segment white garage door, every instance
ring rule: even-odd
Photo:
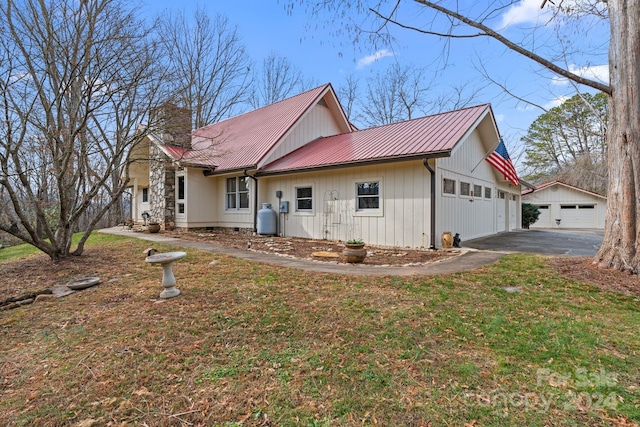
[[[538,219],[531,227],[549,228],[553,226],[551,219],[551,212],[550,205],[538,205],[538,210],[539,208],[540,215]]]
[[[561,205],[560,208],[561,228],[593,228],[596,224],[596,212],[595,205],[587,204],[583,205]]]

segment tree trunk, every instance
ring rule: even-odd
[[[638,250],[640,246],[640,210],[638,206],[640,199],[640,69],[640,31],[638,19],[640,15],[640,0],[609,0],[608,5],[611,30],[611,37],[609,55],[611,95],[609,99],[609,126],[607,134],[609,176],[607,213],[603,243],[594,261],[600,266],[636,273],[640,273]]]

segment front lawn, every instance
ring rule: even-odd
[[[145,263],[142,251],[149,243],[117,237],[95,242],[91,238],[82,271],[69,265],[56,266],[50,276],[29,274],[29,266],[49,261],[40,255],[0,262],[0,277],[21,270],[31,287],[66,282],[82,273],[103,279],[100,285],[63,298],[38,300],[35,304],[0,312],[0,419],[4,425],[37,426],[77,425],[222,426],[334,426],[338,425],[459,426],[631,426],[640,421],[640,333],[639,298],[604,292],[598,288],[559,277],[538,256],[512,255],[491,266],[473,272],[411,278],[344,276],[291,270],[193,250],[173,267],[181,296],[159,301],[161,269]],[[160,251],[176,249],[157,245]]]

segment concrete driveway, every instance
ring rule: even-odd
[[[601,244],[603,237],[603,231],[590,229],[572,230],[542,229],[532,229],[509,232],[462,242],[462,246],[476,249],[506,252],[517,252],[581,257],[586,256],[594,256]]]

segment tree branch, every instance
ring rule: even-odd
[[[384,27],[387,23],[391,23],[402,28],[411,30],[419,32],[423,34],[432,35],[440,37],[455,38],[467,38],[486,37],[489,35],[483,33],[464,35],[460,34],[442,33],[431,31],[426,30],[411,26],[406,25],[394,20],[390,17],[385,16],[373,8],[369,8],[369,10],[380,18],[386,21],[380,28]]]
[[[425,0],[413,0],[417,3],[446,15],[481,31],[481,35],[485,35],[493,38],[512,50],[524,56],[529,58],[558,75],[565,77],[573,81],[593,88],[611,95],[612,91],[610,86],[591,79],[584,78],[565,69],[519,45],[511,41],[482,23],[473,20],[456,12],[429,1]],[[457,37],[454,35],[440,34],[414,28],[411,28],[422,33],[437,35],[444,37]],[[389,22],[402,26],[397,22],[388,17]]]

